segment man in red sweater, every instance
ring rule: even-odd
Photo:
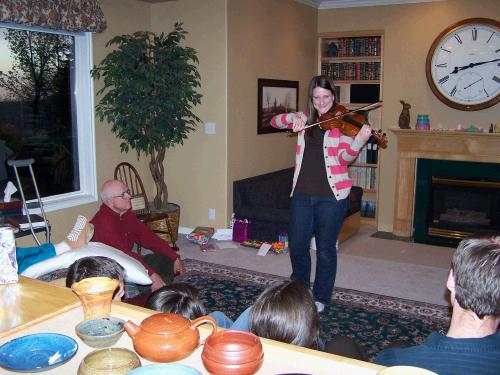
[[[173,274],[184,274],[184,269],[179,255],[170,247],[168,243],[159,237],[148,227],[135,216],[131,209],[131,198],[129,188],[119,180],[107,180],[101,188],[101,199],[103,203],[91,222],[94,226],[94,234],[91,241],[100,242],[120,250],[139,261],[145,266],[152,281],[151,287],[153,291],[165,285],[165,279],[173,278]],[[133,251],[134,244],[138,244],[154,253],[143,258]],[[173,270],[172,275],[169,275],[169,268]],[[163,279],[158,273],[163,274]]]

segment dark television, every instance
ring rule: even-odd
[[[374,103],[380,101],[380,89],[379,84],[350,84],[350,103]]]

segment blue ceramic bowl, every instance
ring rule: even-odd
[[[127,375],[162,375],[166,374],[171,375],[201,375],[202,373],[192,367],[185,365],[173,363],[167,364],[157,364],[149,365],[137,368],[127,373]]]
[[[78,349],[78,345],[74,339],[65,335],[50,333],[42,333],[23,336],[12,340],[6,343],[0,347],[0,366],[10,371],[23,372],[36,372],[49,370],[66,362],[74,356]]]
[[[125,321],[121,319],[113,317],[107,317],[82,321],[75,327],[75,331],[79,338],[86,344],[95,348],[100,348],[109,347],[115,344],[123,334]]]

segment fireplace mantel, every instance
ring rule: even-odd
[[[393,231],[394,236],[411,237],[413,230],[414,202],[416,159],[421,158],[445,160],[454,160],[496,163],[500,163],[500,134],[494,133],[483,133],[448,131],[421,131],[393,128],[389,130],[397,136],[397,169]]]

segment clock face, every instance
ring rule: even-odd
[[[497,103],[500,98],[500,34],[499,23],[493,20],[476,18],[462,21],[446,29],[436,39],[430,49],[427,57],[426,68],[427,79],[432,90],[437,97],[446,104],[454,108],[469,111],[477,110],[489,107]]]

